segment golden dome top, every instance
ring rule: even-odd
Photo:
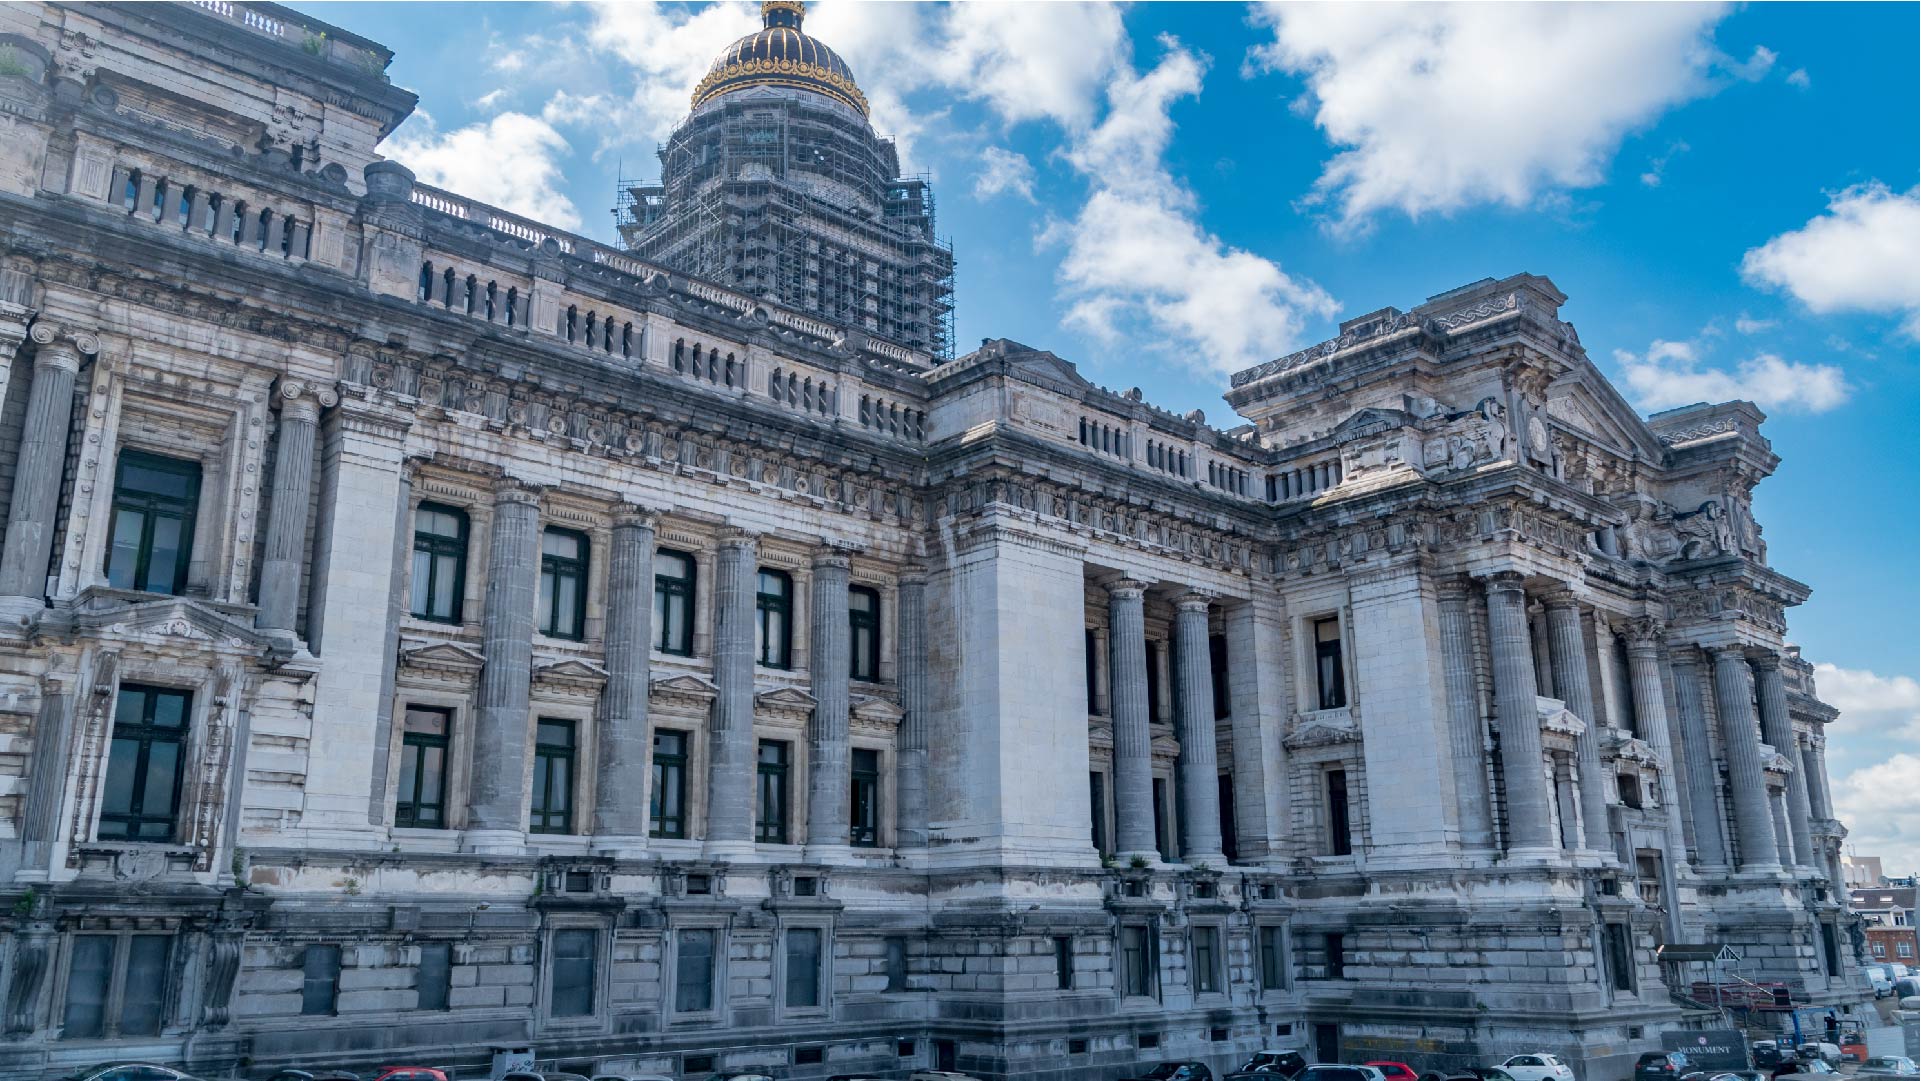
[[[805,13],[803,0],[765,0],[762,5],[763,29],[737,40],[722,53],[694,90],[691,104],[693,108],[727,93],[756,86],[772,86],[802,89],[828,97],[868,116],[868,105],[847,64],[830,48],[800,30]]]

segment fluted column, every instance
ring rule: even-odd
[[[1824,754],[1815,737],[1799,745],[1799,756],[1797,760],[1806,776],[1811,812],[1814,818],[1831,819],[1833,815],[1825,771]]]
[[[1537,854],[1549,854],[1558,847],[1553,835],[1536,700],[1537,694],[1523,579],[1517,572],[1501,572],[1488,579],[1489,638],[1496,697],[1496,718],[1501,740],[1503,786],[1506,794],[1508,851],[1531,850]]]
[[[1762,651],[1749,656],[1754,671],[1763,736],[1766,742],[1787,759],[1790,765],[1786,795],[1785,815],[1789,831],[1785,839],[1789,846],[1793,866],[1805,869],[1815,868],[1810,826],[1813,815],[1809,792],[1788,707],[1779,653]]]
[[[754,841],[755,750],[754,731],[754,664],[757,538],[744,530],[729,528],[720,535],[716,569],[713,671],[717,690],[709,734],[708,812],[705,851],[715,857],[751,855]]]
[[[649,701],[657,514],[629,504],[616,510],[611,539],[606,609],[605,662],[608,676],[601,700],[597,728],[596,790],[593,817],[596,849],[610,855],[636,857],[644,852],[650,829],[651,741]]]
[[[530,705],[531,654],[538,566],[539,489],[508,477],[495,488],[483,617],[485,658],[476,695],[475,737],[466,843],[472,851],[511,851],[524,845],[528,814],[524,801]]]
[[[925,622],[926,574],[918,565],[904,570],[899,578],[897,634],[897,674],[901,699],[902,717],[897,734],[897,843],[899,848],[924,848],[927,843],[927,781],[928,739],[926,720],[928,705],[927,644]]]
[[[1625,628],[1627,662],[1632,707],[1639,728],[1657,759],[1659,794],[1665,820],[1670,860],[1685,858],[1686,849],[1670,727],[1660,674],[1659,647],[1665,632],[1662,624],[1654,620],[1636,620]]]
[[[850,568],[848,554],[831,548],[816,552],[812,565],[809,659],[811,691],[816,701],[810,729],[809,793],[806,842],[809,859],[845,855],[850,842],[849,725],[850,634],[848,592]]]
[[[1220,866],[1226,863],[1222,850],[1213,687],[1208,624],[1208,597],[1187,592],[1176,599],[1176,652],[1180,671],[1177,722],[1179,794],[1182,829],[1182,857],[1187,864]]]
[[[1600,756],[1600,728],[1604,722],[1597,714],[1589,674],[1580,609],[1573,593],[1559,589],[1545,598],[1556,696],[1584,723],[1576,742],[1576,764],[1580,790],[1583,847],[1593,852],[1612,853],[1606,795],[1607,784]]]
[[[1123,579],[1109,586],[1109,632],[1114,790],[1117,823],[1116,849],[1123,862],[1138,856],[1158,862],[1152,794],[1151,742],[1148,712],[1143,602],[1144,586],[1139,582]]]
[[[1474,645],[1468,581],[1463,578],[1446,578],[1437,583],[1444,688],[1446,693],[1450,756],[1458,807],[1461,844],[1468,848],[1490,848],[1494,842],[1484,752],[1485,740],[1475,684],[1473,657]]]
[[[1671,661],[1682,753],[1687,773],[1687,788],[1693,824],[1695,864],[1703,872],[1724,872],[1732,866],[1717,795],[1719,784],[1711,749],[1710,737],[1702,695],[1703,676],[1692,647],[1679,649]]]
[[[1790,829],[1788,819],[1786,789],[1769,789],[1770,811],[1779,861],[1785,869],[1795,865]]]
[[[293,635],[307,548],[307,526],[310,510],[316,426],[321,406],[334,404],[338,397],[330,390],[314,390],[297,383],[283,382],[277,389],[280,417],[255,627],[276,635]]]
[[[36,346],[28,403],[17,458],[4,546],[0,553],[0,627],[16,628],[43,608],[60,489],[64,470],[76,377],[82,353],[98,352],[98,340],[85,333],[60,338],[53,327],[37,323],[29,333]]]
[[[1745,656],[1738,646],[1724,646],[1712,650],[1716,710],[1720,719],[1732,798],[1740,867],[1742,871],[1777,872],[1781,870],[1759,748],[1760,741],[1751,690],[1750,673]]]

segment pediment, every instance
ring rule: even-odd
[[[1400,409],[1366,408],[1356,412],[1338,425],[1330,434],[1331,441],[1337,444],[1349,440],[1378,434],[1415,423],[1415,417]]]
[[[684,673],[669,676],[657,677],[650,681],[650,698],[675,698],[697,702],[703,705],[717,696],[717,687],[711,682],[698,676]]]
[[[867,728],[890,731],[897,727],[905,715],[905,710],[895,703],[880,696],[854,696],[850,709],[850,717],[856,725]]]
[[[102,634],[168,638],[203,643],[210,647],[250,650],[268,648],[273,640],[251,627],[191,598],[172,597],[86,611],[75,618],[77,624]]]
[[[1014,376],[1024,381],[1055,389],[1074,396],[1092,386],[1071,364],[1050,352],[1034,351],[1021,354],[1010,360],[1009,368]]]
[[[1657,461],[1662,455],[1664,447],[1648,428],[1645,422],[1620,395],[1590,364],[1583,364],[1550,389],[1547,409],[1550,417],[1563,426],[1587,436],[1602,445],[1624,454],[1641,453]]]
[[[1794,766],[1787,756],[1769,745],[1761,744],[1759,749],[1764,771],[1786,775],[1794,771]]]
[[[811,694],[794,687],[779,687],[757,693],[754,700],[757,712],[810,714],[818,702]]]
[[[579,685],[584,684],[597,686],[604,683],[608,677],[608,670],[598,665],[574,657],[534,663],[531,676],[537,681]]]
[[[402,638],[399,648],[398,660],[401,666],[414,669],[466,674],[476,673],[484,666],[485,656],[480,650],[453,642],[435,642],[414,638]]]
[[[1636,737],[1629,736],[1617,730],[1610,730],[1611,734],[1618,737],[1612,741],[1611,745],[1617,758],[1644,766],[1658,766],[1658,761],[1652,747],[1644,741]]]
[[[1543,697],[1537,697],[1537,714],[1542,731],[1574,737],[1578,737],[1587,730],[1586,723],[1566,707],[1562,700]]]

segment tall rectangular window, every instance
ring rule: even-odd
[[[1143,925],[1127,925],[1121,929],[1121,961],[1124,995],[1128,997],[1151,997],[1155,995],[1157,959],[1151,928]]]
[[[1169,818],[1169,805],[1167,797],[1167,780],[1157,777],[1151,781],[1151,805],[1154,822],[1156,848],[1165,862],[1174,862],[1175,855],[1173,848]]]
[[[756,643],[757,661],[763,667],[783,669],[791,668],[792,578],[785,572],[763,569],[758,572],[756,599]]]
[[[577,640],[584,638],[588,567],[589,542],[585,535],[571,530],[548,528],[542,534],[538,610],[541,633],[553,637]]]
[[[411,578],[411,612],[415,617],[438,622],[457,624],[461,622],[468,535],[468,516],[457,508],[422,502],[416,511]]]
[[[716,930],[708,928],[686,928],[678,931],[675,937],[675,1011],[680,1012],[705,1012],[713,1009]]]
[[[1326,798],[1328,829],[1329,855],[1348,856],[1353,852],[1349,816],[1347,777],[1346,770],[1331,769],[1326,772]]]
[[[451,724],[451,710],[410,705],[404,713],[401,761],[395,812],[395,826],[399,828],[446,828],[445,805],[446,766]]]
[[[1098,686],[1098,666],[1097,662],[1098,640],[1095,628],[1084,628],[1084,651],[1087,706],[1090,715],[1100,715],[1100,697],[1097,692]]]
[[[1220,940],[1221,932],[1219,927],[1208,925],[1200,925],[1191,927],[1191,976],[1194,993],[1218,993],[1221,988],[1220,963],[1221,959]]]
[[[168,964],[172,942],[170,935],[134,935],[127,938],[127,958],[122,985],[118,1032],[121,1036],[158,1035],[163,1025]]]
[[[1285,927],[1278,925],[1261,925],[1258,930],[1258,941],[1260,972],[1260,986],[1263,991],[1285,990],[1286,984]]]
[[[655,648],[664,653],[691,657],[693,650],[693,621],[696,575],[696,567],[693,557],[686,553],[663,549],[656,552],[654,559],[655,575],[654,620]]]
[[[650,795],[651,836],[665,838],[685,838],[687,834],[686,811],[687,733],[657,728],[653,737],[652,788]]]
[[[172,842],[181,785],[184,745],[191,697],[187,692],[123,683],[117,693],[114,725],[96,835],[98,840]]]
[[[884,940],[884,952],[886,991],[906,991],[908,970],[906,942],[904,938],[890,936]]]
[[[1149,724],[1160,724],[1164,718],[1161,699],[1161,677],[1160,662],[1164,647],[1160,641],[1148,640],[1146,644],[1146,687]]]
[[[1055,936],[1053,940],[1056,974],[1057,990],[1070,990],[1074,987],[1073,942],[1072,936]]]
[[[1626,924],[1608,923],[1604,927],[1604,941],[1607,952],[1607,965],[1613,990],[1632,993],[1635,989],[1633,953]]]
[[[1319,696],[1318,709],[1330,709],[1346,707],[1347,702],[1344,679],[1340,625],[1338,618],[1316,619],[1313,624],[1316,677]]]
[[[329,1015],[335,1013],[341,964],[340,946],[336,945],[309,945],[303,951],[302,966],[303,973],[301,1014],[306,1015]]]
[[[184,591],[191,551],[201,472],[200,464],[126,449],[118,458],[105,572],[109,583],[116,588],[171,594]]]
[[[172,940],[170,935],[77,935],[71,947],[62,1023],[62,1038],[70,1039],[159,1035],[164,1023],[169,958]]]
[[[880,595],[872,588],[855,586],[849,589],[850,657],[850,678],[865,681],[879,680],[880,658]]]
[[[785,935],[785,1004],[787,1008],[817,1008],[820,1004],[820,971],[822,951],[822,931],[816,928],[789,928]]]
[[[66,1038],[97,1038],[105,1035],[108,1002],[113,974],[115,935],[79,935],[74,937],[70,951],[67,989],[62,1034]]]
[[[424,943],[420,947],[420,960],[416,972],[417,1010],[443,1011],[449,1009],[452,960],[451,943]]]
[[[1106,812],[1105,775],[1099,772],[1090,772],[1089,779],[1091,825],[1091,840],[1098,853],[1104,857],[1112,854],[1107,828]]]
[[[1237,811],[1232,773],[1223,772],[1217,775],[1217,809],[1223,856],[1231,864],[1238,861],[1238,844]]]
[[[1210,677],[1215,720],[1227,718],[1231,711],[1231,704],[1227,662],[1227,642],[1224,635],[1211,635],[1208,640],[1209,648]]]
[[[537,725],[529,832],[548,834],[571,834],[574,796],[576,726],[574,721],[542,718]]]
[[[1345,946],[1343,933],[1327,933],[1324,937],[1325,969],[1327,978],[1332,979],[1345,978]]]
[[[553,958],[551,968],[550,1015],[557,1017],[589,1016],[594,1012],[595,984],[595,958],[598,934],[592,929],[566,929],[555,931],[552,936]]]
[[[877,847],[879,838],[880,770],[879,752],[873,749],[856,748],[851,751],[850,827],[851,844],[855,847]]]
[[[788,844],[788,819],[789,743],[762,739],[758,746],[756,820],[756,839],[758,843]]]

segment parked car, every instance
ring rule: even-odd
[[[310,1071],[295,1069],[282,1069],[269,1076],[266,1081],[360,1081],[359,1076],[353,1072],[341,1070]]]
[[[1698,1081],[1770,1081],[1770,1076],[1767,1071],[1751,1070],[1741,1071],[1698,1071],[1687,1076]]]
[[[1801,1058],[1809,1062],[1820,1061],[1832,1066],[1837,1066],[1842,1060],[1840,1047],[1835,1043],[1823,1041],[1808,1041],[1802,1043],[1798,1049]]]
[[[1296,1077],[1308,1064],[1300,1052],[1292,1049],[1263,1049],[1258,1051],[1239,1067],[1239,1073],[1255,1073],[1290,1078]]]
[[[1306,1067],[1295,1077],[1294,1081],[1386,1081],[1379,1068],[1364,1065],[1330,1064],[1311,1064]]]
[[[1422,1075],[1420,1081],[1515,1081],[1512,1075],[1499,1067],[1470,1066],[1466,1067],[1453,1068],[1445,1072],[1432,1072]]]
[[[1634,1081],[1672,1081],[1689,1073],[1689,1059],[1685,1053],[1677,1051],[1645,1052],[1637,1060],[1634,1069]]]
[[[675,1081],[671,1077],[655,1074],[597,1074],[592,1076],[592,1081]],[[830,1077],[829,1081],[837,1081]]]
[[[767,1067],[752,1067],[752,1068],[721,1071],[711,1075],[708,1081],[773,1081],[771,1069]]]
[[[1130,1081],[1213,1081],[1211,1070],[1204,1063],[1189,1061],[1163,1061],[1148,1071],[1139,1075]]]
[[[85,1068],[68,1075],[66,1081],[196,1081],[190,1075],[172,1068],[155,1064],[134,1062],[130,1063],[105,1063]]]
[[[1387,1081],[1417,1081],[1417,1074],[1405,1063],[1386,1061],[1371,1061],[1365,1064],[1380,1070]]]
[[[372,1081],[449,1081],[447,1074],[441,1069],[431,1067],[413,1066],[384,1066],[375,1071]],[[530,1075],[536,1077],[540,1075]]]
[[[1857,1073],[1877,1073],[1901,1076],[1916,1076],[1921,1073],[1915,1060],[1904,1056],[1895,1056],[1884,1055],[1869,1057],[1863,1061]]]
[[[1551,1054],[1545,1053],[1514,1055],[1501,1063],[1501,1067],[1518,1081],[1575,1081],[1575,1076],[1570,1067]]]

